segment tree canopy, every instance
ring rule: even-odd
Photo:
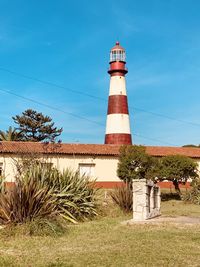
[[[184,147],[189,147],[200,148],[200,145],[188,144],[181,146]]]
[[[16,129],[21,133],[21,140],[26,141],[38,142],[43,141],[50,142],[54,142],[58,136],[62,133],[62,128],[58,128],[54,126],[54,122],[52,122],[52,118],[48,116],[46,116],[41,113],[31,109],[26,109],[21,115],[17,115],[14,117],[12,117],[14,121],[17,125]]]
[[[118,165],[117,174],[120,179],[124,181],[130,182],[134,179],[142,179],[142,178],[155,180],[154,179],[164,180],[165,179],[173,181],[176,190],[180,193],[179,184],[179,180],[186,182],[190,178],[194,178],[198,177],[197,168],[197,163],[192,159],[188,157],[180,155],[171,155],[160,158],[156,158],[151,156],[147,154],[143,146],[135,146],[122,146],[120,150],[119,161]]]
[[[164,178],[170,180],[177,179],[182,179],[186,180],[190,178],[195,178],[199,175],[197,175],[197,170],[198,164],[192,159],[186,156],[180,155],[170,155],[162,158],[162,166],[160,174],[161,174],[161,177],[166,177]]]
[[[193,178],[193,179],[198,177],[197,170],[198,164],[192,159],[186,156],[180,155],[170,155],[163,158],[162,159],[161,163],[160,176],[162,179],[165,179],[173,181],[173,183],[177,192],[181,193],[179,186],[179,181],[186,182],[189,178]]]
[[[133,145],[134,146],[122,146],[120,149],[119,161],[118,165],[117,174],[120,179],[127,182],[131,182],[134,179],[139,179],[146,178],[148,179],[153,177],[156,171],[157,161],[157,160],[146,153],[145,148],[146,147]]]

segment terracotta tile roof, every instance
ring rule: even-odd
[[[156,146],[147,146],[146,149],[147,153],[148,153],[153,156],[159,156],[176,155],[182,155],[187,156],[193,158],[200,158],[200,148],[190,147],[174,147]]]
[[[92,144],[65,144],[67,143],[59,144],[47,144],[43,143],[25,142],[12,142],[6,141],[8,142],[0,142],[0,154],[5,153],[24,154],[28,153],[51,154],[56,154],[79,155],[90,155],[113,156],[119,156],[119,151],[120,145],[114,145]],[[186,147],[172,147],[150,146],[146,146],[146,152],[153,156],[159,156],[174,155],[178,154],[188,156],[194,158],[200,158],[200,148]]]
[[[68,144],[64,143],[62,144],[57,144],[33,142],[15,142],[3,141],[5,142],[0,142],[0,153],[32,153],[53,154],[62,154],[75,155],[73,154],[80,155],[84,154],[87,155],[118,155],[120,146],[112,145],[89,144]]]

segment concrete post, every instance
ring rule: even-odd
[[[138,180],[133,180],[133,220],[136,221],[143,221],[160,215],[160,191],[159,187],[156,186],[153,181],[144,179],[136,179]]]

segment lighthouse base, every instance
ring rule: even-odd
[[[108,144],[115,144],[130,145],[132,144],[132,141],[131,134],[124,134],[117,133],[113,134],[106,134],[105,137],[105,142],[103,143]]]

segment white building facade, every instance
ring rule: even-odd
[[[0,175],[4,176],[7,182],[14,182],[16,173],[16,161],[19,161],[24,158],[35,157],[43,162],[51,163],[55,167],[61,171],[67,168],[69,168],[75,171],[79,170],[81,174],[91,175],[89,176],[96,178],[97,183],[100,187],[109,188],[115,187],[121,180],[117,177],[117,168],[120,145],[74,144],[48,144],[28,142],[0,142]],[[159,147],[149,146],[145,148],[148,154],[156,157],[160,157],[168,155],[184,155],[192,158],[200,164],[200,149],[196,148],[170,147]]]

